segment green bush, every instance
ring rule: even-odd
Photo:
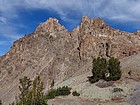
[[[99,81],[99,79],[97,77],[89,76],[88,79],[91,84]]]
[[[120,79],[121,77],[120,62],[120,61],[112,57],[108,60],[104,59],[106,58],[99,57],[98,58],[94,58],[92,63],[93,65],[92,72],[93,76],[89,77],[88,78],[88,79],[90,83],[94,83],[100,80],[101,79],[103,79],[107,81],[115,81]]]
[[[49,91],[48,92],[46,95],[46,99],[52,99],[56,97],[57,95],[58,97],[57,91],[54,89],[52,89]]]
[[[118,92],[123,92],[123,89],[119,88],[114,88],[113,91],[113,93]]]
[[[75,96],[81,96],[79,95],[81,94],[76,91],[72,92],[72,95]]]
[[[72,89],[67,86],[62,86],[64,87],[59,87],[57,90],[57,94],[60,95],[65,96],[70,94],[71,93],[70,90]]]
[[[52,99],[56,97],[57,96],[65,96],[70,94],[71,93],[70,90],[72,89],[67,86],[62,86],[64,87],[60,87],[56,89],[52,89],[49,91],[48,92],[46,95],[47,100],[48,99]]]

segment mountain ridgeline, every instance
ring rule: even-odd
[[[85,16],[82,19],[81,24],[71,32],[68,32],[65,27],[60,24],[57,19],[53,18],[49,18],[46,22],[40,24],[32,34],[26,35],[18,40],[14,42],[10,50],[5,55],[0,57],[0,97],[4,102],[9,103],[13,101],[15,97],[15,95],[19,92],[18,87],[19,79],[25,76],[32,78],[39,74],[41,78],[44,82],[45,90],[46,91],[49,89],[52,81],[54,80],[55,84],[58,84],[67,79],[71,77],[79,75],[83,73],[91,71],[93,57],[103,56],[104,57],[114,57],[120,59],[134,55],[140,53],[140,31],[133,33],[123,32],[119,30],[112,28],[105,23],[101,18],[91,19]],[[135,79],[139,78],[139,76],[136,77],[134,76]]]

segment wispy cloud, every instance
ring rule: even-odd
[[[58,1],[54,0],[11,0],[13,1],[5,0],[1,0],[0,3],[0,12],[5,16],[9,14],[10,16],[10,13],[15,14],[12,16],[17,16],[18,8],[23,8],[38,9],[36,8],[45,9],[52,9],[59,13],[62,16],[67,16],[69,13],[68,9],[69,10],[76,10],[77,12],[78,13],[82,15],[88,15],[93,16],[93,17],[97,15],[108,18],[118,16],[118,15],[121,17],[117,19],[121,19],[126,17],[136,18],[138,19],[140,16],[140,10],[139,12],[140,5],[140,1],[138,0],[101,0],[56,0]],[[126,16],[121,16],[121,15],[125,15]],[[113,18],[116,19],[118,18]]]
[[[6,24],[6,19],[4,17],[0,17],[0,23]]]
[[[0,41],[0,45],[8,45],[10,43],[7,41]]]
[[[4,37],[8,38],[12,40],[16,40],[20,38],[22,35],[21,35],[17,32],[17,28],[15,27],[10,26],[6,25],[0,25],[0,35]]]
[[[140,10],[139,12],[140,5],[140,1],[138,0],[103,0],[56,0],[38,0],[25,0],[26,7],[34,8],[51,9],[55,10],[62,18],[65,17],[67,17],[68,18],[71,13],[70,12],[71,10],[75,11],[82,16],[83,15],[87,15],[91,17],[102,17],[110,19],[130,21],[140,21]]]
[[[10,24],[10,25],[7,23],[11,22],[12,19],[16,19],[20,17],[19,9],[43,9],[56,11],[59,14],[60,18],[67,22],[72,22],[73,24],[76,19],[74,18],[78,16],[81,18],[81,16],[86,15],[92,17],[100,17],[105,18],[109,20],[123,21],[134,22],[139,22],[140,20],[140,10],[139,12],[140,5],[140,1],[138,0],[9,0],[0,0],[0,28],[6,27],[5,28],[11,31],[7,34],[7,32],[2,32],[5,30],[1,29],[0,30],[1,34],[6,35],[10,35],[8,34],[12,32],[13,36],[15,33],[18,34],[16,30],[16,26],[24,26],[22,25],[13,23],[13,25]],[[15,36],[11,37],[12,38]]]
[[[74,11],[76,12],[75,16],[77,14],[81,16],[86,15],[90,16],[91,17],[100,17],[117,20],[120,21],[120,20],[131,21],[140,21],[140,10],[139,12],[140,5],[140,1],[138,0],[99,0],[56,0],[58,1],[54,0],[11,0],[13,1],[5,0],[0,0],[0,12],[2,16],[3,14],[3,18],[0,18],[0,21],[5,22],[6,22],[5,20],[7,17],[9,21],[9,18],[18,17],[18,10],[19,8],[34,9],[42,9],[53,10],[57,12],[61,17],[63,19],[67,21],[69,21],[68,18],[72,11]]]

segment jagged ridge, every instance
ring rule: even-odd
[[[117,30],[110,27],[100,18],[95,19],[91,19],[85,16],[82,19],[80,26],[79,26],[71,32],[69,32],[59,23],[57,19],[50,18],[45,22],[39,25],[33,33],[25,36],[14,42],[14,43],[9,52],[7,52],[4,56],[0,58],[0,98],[4,100],[4,102],[10,102],[14,99],[15,92],[18,92],[18,79],[25,75],[32,78],[37,74],[41,75],[41,77],[45,83],[46,89],[47,90],[52,80],[54,79],[56,84],[57,84],[70,77],[81,74],[90,70],[91,68],[92,57],[101,56],[108,57],[113,56],[119,58],[123,58],[129,56],[134,55],[140,52],[140,32],[132,33],[128,33]],[[14,94],[11,94],[12,91]]]

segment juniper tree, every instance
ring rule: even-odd
[[[96,58],[98,59],[94,58],[92,63],[93,65],[92,71],[93,77],[99,79],[103,79],[105,75],[106,71],[107,73],[107,68],[108,64],[107,66],[107,60],[104,58],[100,57]]]
[[[120,61],[119,60],[114,58],[115,57],[111,57],[109,60],[108,65],[109,77],[106,78],[106,80],[111,80],[115,81],[120,79],[122,74],[120,68],[121,68],[120,65]]]
[[[32,82],[30,79],[30,78],[25,77],[21,79],[20,78],[20,83],[19,90],[20,88],[19,100],[17,100],[16,105],[47,105],[47,104],[44,93],[43,92],[43,83],[38,75]]]
[[[119,60],[114,58],[115,57],[112,57],[108,60],[104,59],[106,58],[99,57],[98,58],[94,58],[92,64],[93,64],[92,73],[93,75],[90,77],[88,77],[90,83],[94,83],[98,81],[99,79],[103,79],[107,81],[111,81],[111,80],[115,81],[120,79],[121,77],[120,62]]]

